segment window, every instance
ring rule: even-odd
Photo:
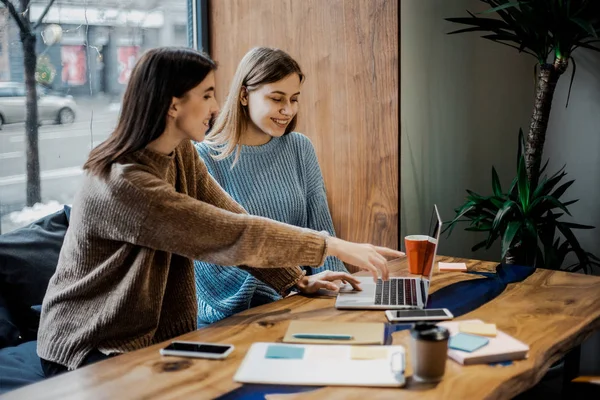
[[[43,216],[60,209],[65,204],[71,204],[81,182],[82,168],[90,150],[108,137],[116,125],[123,93],[134,65],[144,51],[156,46],[187,46],[188,0],[55,0],[37,31],[36,56],[37,60],[36,79],[38,83],[38,112],[41,124],[38,134],[38,146],[40,169],[40,203],[27,208],[27,171],[24,99],[0,99],[0,223],[0,232],[5,233],[30,223]],[[23,56],[18,27],[6,8],[0,8],[0,82],[0,97],[12,96],[18,82],[20,97],[25,95],[24,86]],[[29,8],[31,21],[37,22],[50,0],[32,0]],[[10,0],[18,7],[21,0]]]

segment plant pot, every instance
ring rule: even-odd
[[[510,265],[526,265],[525,262],[527,258],[525,253],[520,243],[511,248],[507,251],[503,260],[503,264]]]

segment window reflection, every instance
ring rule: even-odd
[[[122,95],[134,64],[145,50],[160,46],[188,46],[187,23],[188,19],[187,0],[171,0],[167,2],[156,0],[55,0],[37,31],[36,53],[37,61],[36,75],[40,124],[38,136],[42,203],[32,208],[26,208],[25,99],[23,52],[19,37],[19,29],[6,8],[0,8],[0,112],[2,128],[0,132],[0,228],[2,233],[6,233],[71,203],[79,185],[82,172],[81,168],[90,150],[106,139],[116,125]],[[29,8],[29,19],[35,24],[48,4],[48,0],[33,0]],[[14,5],[19,9],[19,1],[12,0]]]

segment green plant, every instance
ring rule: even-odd
[[[525,156],[528,177],[532,186],[536,187],[539,177],[546,132],[555,88],[559,78],[566,71],[569,61],[573,62],[572,84],[576,68],[575,60],[572,55],[574,50],[580,47],[596,51],[600,50],[595,44],[600,42],[597,33],[600,29],[600,1],[596,0],[479,0],[493,7],[478,15],[468,12],[470,17],[446,19],[451,22],[471,26],[449,33],[454,34],[469,32],[484,32],[483,38],[498,43],[509,46],[536,58],[537,62],[533,69],[537,77],[537,84],[533,111],[527,138]],[[495,14],[500,18],[489,18],[489,14]],[[549,55],[553,56],[549,63]]]
[[[573,233],[573,229],[592,229],[593,227],[565,222],[560,219],[565,213],[570,214],[567,207],[576,201],[561,202],[560,198],[573,182],[560,183],[566,174],[563,169],[550,177],[540,178],[546,167],[540,168],[553,97],[558,80],[567,69],[570,60],[573,64],[569,96],[576,69],[573,51],[580,47],[595,51],[600,51],[598,35],[600,28],[600,0],[479,0],[492,7],[477,15],[468,11],[469,17],[446,19],[451,22],[469,26],[449,33],[483,32],[484,39],[514,48],[521,52],[535,57],[534,73],[536,77],[535,100],[526,142],[521,131],[519,136],[518,173],[508,192],[503,193],[496,171],[492,167],[492,182],[493,194],[487,197],[468,191],[469,195],[465,204],[457,209],[457,217],[448,225],[449,233],[458,222],[467,221],[471,223],[467,230],[488,233],[488,238],[474,246],[473,250],[490,247],[498,238],[502,238],[502,257],[507,262],[533,265],[556,269],[561,268],[568,256],[573,252],[577,258],[577,263],[567,266],[569,270],[584,270],[588,272],[592,267],[600,265],[597,257],[583,250]]]
[[[492,167],[492,184],[493,194],[489,196],[482,196],[469,190],[466,202],[456,209],[456,217],[447,223],[445,230],[449,235],[458,223],[469,222],[467,231],[487,232],[487,238],[473,246],[473,251],[483,248],[489,249],[496,240],[502,238],[502,257],[509,263],[556,269],[561,268],[568,254],[574,253],[578,262],[566,267],[569,271],[583,270],[588,273],[595,266],[600,268],[600,259],[594,255],[583,250],[572,231],[574,229],[591,229],[595,227],[562,221],[561,217],[565,214],[571,215],[567,207],[578,200],[562,202],[561,198],[575,180],[560,183],[566,175],[563,168],[550,177],[544,176],[536,187],[531,187],[526,172],[524,150],[525,144],[522,130],[520,130],[517,160],[517,175],[513,180],[510,188],[506,193],[502,189],[499,177],[494,167]],[[547,161],[541,170],[542,174],[548,165]]]

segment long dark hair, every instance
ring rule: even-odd
[[[216,69],[216,63],[207,55],[189,48],[163,47],[147,51],[136,64],[133,70],[123,97],[121,112],[117,126],[108,139],[92,150],[83,169],[103,178],[107,177],[112,164],[121,157],[144,148],[163,133],[166,127],[167,114],[173,97],[181,98],[190,90],[200,84],[211,71]]]

